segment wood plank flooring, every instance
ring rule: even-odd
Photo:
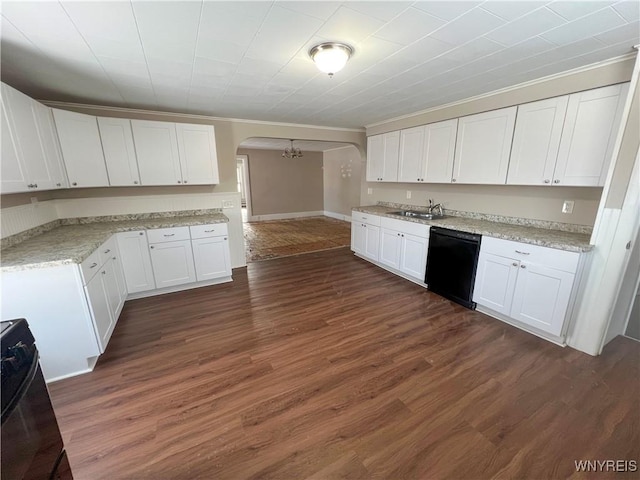
[[[290,256],[348,246],[351,242],[351,224],[347,222],[327,217],[310,217],[291,219],[243,223],[246,251],[246,257],[249,262]]]
[[[611,478],[614,474],[577,474],[573,460],[638,460],[640,453],[640,344],[620,336],[597,358],[549,343],[482,314],[463,308],[353,256],[347,248],[256,263],[234,272],[234,283],[128,302],[109,345],[93,373],[49,385],[76,479],[279,479],[386,478],[390,479],[579,478]],[[637,478],[637,471],[622,478]]]

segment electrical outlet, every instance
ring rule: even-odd
[[[368,188],[367,190],[367,194],[370,195],[374,194],[373,193],[373,189],[372,188]]]
[[[406,197],[407,199],[411,199],[411,191],[406,191]]]
[[[567,200],[568,201],[564,201],[562,208],[562,213],[570,214],[573,212],[574,204],[576,202]]]
[[[231,201],[223,201],[222,204],[222,208],[233,208],[234,206],[233,202]]]

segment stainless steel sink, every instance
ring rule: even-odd
[[[412,210],[400,210],[402,211],[389,212],[389,214],[395,215],[412,218],[417,218],[427,220],[436,220],[446,218],[448,217],[445,215],[434,214],[422,211]]]

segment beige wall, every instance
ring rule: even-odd
[[[363,172],[361,204],[374,204],[378,201],[386,201],[416,205],[425,205],[429,197],[451,209],[584,225],[594,224],[603,188],[581,187],[527,187],[500,185],[492,186],[479,185],[367,183]],[[585,71],[552,78],[470,101],[435,109],[401,119],[367,127],[367,135],[371,135],[425,124],[571,93],[578,91],[629,81],[633,70],[633,59],[601,66]],[[573,214],[562,214],[561,209],[564,200],[576,201]],[[624,194],[627,185],[622,178],[618,183],[626,185],[615,190]],[[621,176],[628,175],[626,164],[620,171]],[[411,200],[406,199],[407,190],[411,191]],[[637,127],[630,128],[638,138]]]
[[[302,158],[290,159],[282,157],[282,151],[251,149],[239,149],[238,154],[247,155],[249,163],[249,183],[252,216],[307,212],[317,212],[323,210],[323,176],[322,172],[323,156],[322,152],[305,152]]]
[[[359,151],[353,146],[324,151],[323,171],[324,185],[324,211],[350,217],[352,207],[360,205],[360,193],[361,179],[364,163]]]

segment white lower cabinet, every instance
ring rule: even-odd
[[[573,289],[579,266],[580,254],[576,252],[570,252],[487,237],[483,237],[476,276],[473,299],[478,305],[540,331],[557,337],[562,335],[571,302]]]
[[[230,252],[228,242],[227,228],[226,224],[220,224],[218,225],[210,225],[190,227],[192,242],[193,255],[195,264],[196,278],[198,282],[231,276]]]
[[[157,288],[162,288],[196,282],[196,278],[191,241],[189,240],[180,240],[161,243],[154,243],[149,246],[155,281]]]
[[[355,253],[375,261],[379,260],[380,240],[380,223],[381,217],[375,215],[363,214],[359,212],[352,212],[352,249]]]
[[[401,253],[399,270],[404,273],[421,281],[424,282],[426,273],[426,264],[428,245],[428,238],[413,235],[406,233],[402,233],[402,240]]]
[[[127,293],[135,293],[153,290],[156,288],[155,282],[147,238],[145,231],[133,231],[131,232],[124,232],[117,234],[118,242],[126,284]]]

